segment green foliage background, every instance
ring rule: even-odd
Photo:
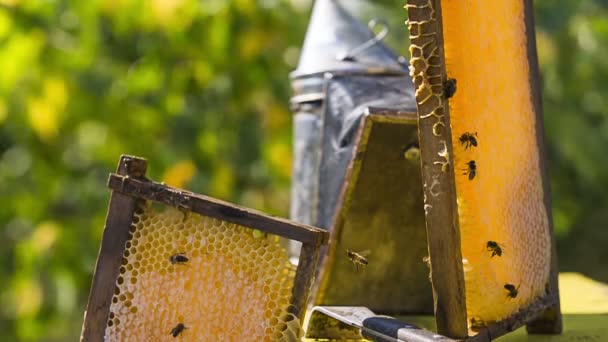
[[[0,341],[68,341],[78,337],[102,230],[109,193],[105,187],[108,172],[113,170],[121,152],[148,157],[151,178],[287,217],[291,166],[291,115],[288,109],[289,90],[288,73],[295,68],[310,9],[310,0],[50,0],[44,1],[0,0],[0,199]],[[608,144],[608,84],[608,1],[600,0],[536,1],[538,43],[543,79],[545,111],[556,230],[558,235],[562,270],[578,270],[608,282],[607,256],[608,176],[605,148]],[[393,27],[389,42],[398,52],[407,53],[403,0],[382,0],[369,5],[360,0],[343,1],[363,18],[386,17]]]

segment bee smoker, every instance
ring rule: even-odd
[[[330,232],[330,246],[322,249],[312,303],[316,305],[341,305],[364,306],[384,314],[411,313],[430,313],[434,310],[427,265],[422,261],[427,252],[417,134],[416,104],[407,61],[390,50],[382,41],[389,32],[388,26],[379,20],[371,20],[368,26],[363,25],[335,0],[316,0],[297,69],[290,75],[294,93],[291,104],[294,115],[294,156],[290,216],[292,220],[322,228]],[[347,249],[355,252],[370,249],[369,267],[361,271],[351,263],[346,253]],[[293,255],[299,249],[292,245]]]
[[[384,24],[375,21],[370,22],[370,27],[362,25],[334,0],[316,0],[297,69],[290,75],[294,92],[291,102],[291,106],[294,113],[294,159],[290,215],[292,219],[308,224],[317,224],[324,228],[329,229],[332,208],[318,212],[320,207],[328,207],[326,203],[320,203],[319,180],[320,170],[325,166],[321,165],[322,147],[322,136],[324,131],[341,128],[343,122],[336,122],[333,128],[324,124],[324,106],[327,100],[326,88],[328,79],[338,76],[348,76],[355,79],[360,78],[381,81],[382,76],[396,76],[407,77],[407,65],[402,58],[398,57],[381,42],[388,32],[386,27],[376,36],[370,28]],[[352,117],[348,123],[353,129],[362,115]],[[408,93],[407,104],[411,109],[415,109],[415,103],[412,96]],[[352,109],[353,103],[344,103],[342,110]],[[334,114],[340,116],[339,121],[344,121],[343,112]],[[407,85],[408,90],[413,89],[410,81]],[[341,156],[341,160],[347,160],[346,156]],[[384,102],[379,99],[378,106]],[[338,192],[332,189],[331,194]],[[348,128],[343,131],[348,133]]]

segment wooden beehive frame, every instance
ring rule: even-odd
[[[406,148],[413,147],[417,144],[417,116],[415,112],[388,108],[366,107],[356,134],[352,155],[342,183],[330,234],[330,242],[326,254],[321,257],[318,276],[313,294],[313,303],[320,305],[342,305],[365,306],[384,314],[424,314],[432,312],[433,306],[427,267],[422,258],[427,255],[427,241],[425,233],[419,168],[417,161],[409,162],[403,155]],[[339,269],[340,262],[349,263],[345,252],[347,248],[370,249],[372,269],[389,269],[380,276],[369,275],[371,270],[359,272],[353,267]],[[374,260],[379,250],[386,247],[386,234],[390,234],[398,250],[393,251],[392,257],[381,260]],[[359,209],[375,205],[390,212],[378,212],[378,208],[365,212],[365,218],[351,216],[356,201]],[[387,214],[400,220],[380,225],[370,222],[376,215],[383,216]],[[363,180],[371,178],[382,181],[385,187],[390,183],[391,191],[376,183],[371,186]],[[327,293],[329,288],[342,295],[353,293],[351,298],[342,297],[338,300]],[[365,293],[380,291],[378,284],[382,284],[382,294],[369,298]],[[359,285],[359,293],[348,287],[349,283]],[[364,241],[364,247],[353,247]],[[404,284],[410,284],[409,289],[404,289]],[[386,306],[387,301],[394,307]],[[417,268],[411,269],[413,263]]]
[[[423,183],[437,185],[432,188],[424,185],[425,199],[425,208],[434,208],[426,213],[430,260],[432,272],[431,277],[435,300],[435,314],[438,333],[454,338],[468,338],[464,275],[462,261],[460,233],[456,208],[456,196],[453,167],[448,167],[453,152],[450,129],[449,108],[445,105],[443,115],[437,115],[433,111],[437,104],[422,98],[425,94],[417,94],[418,110]],[[555,245],[552,241],[551,272],[545,296],[506,319],[483,328],[471,340],[491,340],[526,324],[529,333],[560,333],[562,329],[557,278],[558,274]],[[427,51],[436,51],[432,56],[434,65],[424,71],[431,86],[441,88],[447,80],[443,45],[441,0],[407,0],[411,44],[425,47]],[[530,73],[529,78],[533,104],[536,112],[537,134],[543,135],[542,113],[535,39],[532,0],[518,0],[524,2],[528,57]],[[547,172],[544,163],[544,145],[542,136],[536,136],[541,162],[541,168],[545,198],[544,204],[550,220],[551,212]],[[445,160],[437,160],[437,155],[442,156]],[[548,224],[552,230],[552,221]],[[438,129],[444,133],[439,135]]]
[[[301,242],[302,246],[293,286],[289,309],[290,314],[303,318],[319,256],[319,248],[328,241],[328,233],[316,228],[295,223],[281,218],[271,217],[255,211],[235,206],[225,202],[151,181],[146,178],[147,161],[141,158],[123,155],[120,159],[116,174],[111,174],[107,185],[112,190],[106,222],[84,319],[80,341],[103,341],[108,319],[111,302],[125,246],[136,209],[140,203],[147,200],[161,203],[186,212],[192,212],[222,220]]]

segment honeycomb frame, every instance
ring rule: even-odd
[[[353,150],[337,201],[336,210],[330,232],[330,242],[325,254],[321,256],[318,274],[314,288],[312,301],[315,305],[332,306],[364,306],[374,311],[390,315],[417,314],[430,314],[434,311],[431,287],[428,281],[428,267],[421,261],[427,254],[427,241],[422,208],[422,191],[417,157],[410,161],[403,155],[410,147],[418,151],[417,112],[380,107],[366,107],[358,127]],[[358,251],[369,250],[371,267],[360,273],[345,254],[346,249]],[[406,289],[402,284],[411,284]],[[377,294],[370,297],[369,293]],[[382,250],[387,251],[383,256]]]
[[[534,31],[532,0],[519,0],[523,9],[522,20],[526,42],[524,43],[529,71],[528,76],[533,119],[537,129],[536,146],[539,157],[540,175],[544,197],[542,204],[547,214],[550,239],[549,276],[543,291],[531,302],[505,318],[486,322],[478,327],[467,312],[465,273],[469,267],[463,257],[456,188],[455,173],[461,169],[455,165],[452,126],[448,99],[456,89],[449,91],[444,36],[444,18],[441,5],[447,0],[407,0],[406,7],[408,14],[407,24],[410,31],[411,74],[415,85],[418,111],[424,195],[432,282],[435,300],[435,313],[438,332],[452,338],[487,341],[525,325],[530,333],[561,333],[561,316],[559,308],[559,293],[557,283],[557,264],[550,210],[548,180],[544,158],[544,143],[542,137],[542,111]],[[470,331],[468,321],[472,322]]]
[[[275,287],[264,286],[264,295],[253,295],[269,301],[256,303],[273,303],[273,310],[267,306],[260,309],[272,326],[265,326],[265,340],[295,341],[300,333],[321,248],[328,240],[328,234],[323,230],[267,215],[211,198],[151,181],[145,177],[148,162],[142,158],[124,155],[120,159],[116,173],[109,176],[108,187],[112,190],[105,227],[81,333],[81,341],[104,341],[111,325],[119,323],[111,309],[120,303],[127,303],[127,309],[133,311],[135,300],[132,293],[121,291],[129,275],[134,269],[128,261],[134,257],[131,238],[147,234],[158,239],[159,231],[150,232],[155,226],[143,222],[150,219],[146,216],[155,215],[151,205],[157,203],[165,210],[156,213],[160,218],[184,230],[176,239],[192,241],[184,228],[187,222],[191,227],[212,227],[211,233],[202,230],[206,234],[212,234],[219,229],[234,240],[238,241],[243,238],[258,242],[252,249],[255,257],[249,264],[255,263],[256,258],[273,259],[272,272],[267,272],[274,281]],[[289,264],[286,248],[279,241],[279,237],[302,242],[300,257],[297,266],[279,266]],[[170,268],[160,270],[160,274],[176,276],[185,269],[202,270],[196,263],[181,265],[171,255],[171,260],[159,260]],[[175,327],[166,331],[162,339],[173,340],[171,336],[187,334],[189,327],[174,323]],[[188,262],[200,259],[209,253],[201,249],[200,239],[195,242],[196,249]],[[271,250],[256,253],[261,242]],[[159,261],[149,260],[148,268],[157,268]],[[201,242],[212,241],[218,237],[204,235]],[[142,261],[147,255],[145,251],[138,255],[137,261]],[[222,277],[224,264],[220,264],[218,274]],[[201,292],[189,290],[195,299]],[[243,291],[251,294],[248,288],[253,283],[249,282]],[[264,273],[258,266],[254,279],[258,279],[257,273]],[[228,248],[229,253],[237,249],[233,247]],[[279,319],[269,317],[273,315],[280,315]],[[207,248],[214,248],[212,244],[207,243]],[[162,248],[163,253],[173,253]],[[151,237],[146,245],[154,242]],[[269,290],[278,287],[280,291]],[[251,324],[261,325],[256,321]]]

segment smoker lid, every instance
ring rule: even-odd
[[[300,58],[298,67],[291,75],[292,79],[332,72],[365,73],[388,73],[403,74],[408,72],[408,63],[398,56],[378,39],[374,43],[375,35],[371,30],[356,19],[334,0],[316,0],[311,17]]]

